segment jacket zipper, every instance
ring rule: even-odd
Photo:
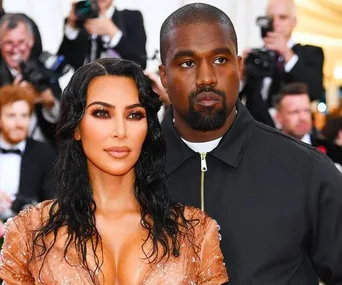
[[[204,211],[205,199],[205,191],[204,187],[205,177],[205,172],[207,171],[206,154],[208,153],[200,153],[201,161],[201,190],[200,188],[201,194],[201,210]]]

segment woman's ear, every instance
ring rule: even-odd
[[[81,140],[81,136],[80,133],[79,128],[78,126],[75,130],[74,135],[74,139],[78,141]]]

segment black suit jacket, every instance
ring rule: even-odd
[[[56,152],[48,145],[28,138],[24,153],[22,157],[19,187],[17,198],[13,203],[12,210],[17,213],[21,210],[23,206],[48,199],[54,198],[52,183],[52,170],[54,162],[56,158]]]
[[[342,147],[341,147],[330,142],[318,136],[315,136],[311,135],[311,140],[312,146],[316,147],[317,148],[327,155],[333,162],[342,165]]]
[[[146,68],[146,62],[147,58],[146,51],[146,35],[144,27],[142,14],[138,11],[132,10],[123,10],[121,11],[115,10],[112,20],[123,33],[122,37],[118,45],[113,48],[122,58],[136,62],[144,69]],[[76,69],[82,66],[87,58],[89,58],[91,47],[91,42],[89,34],[81,28],[78,37],[74,40],[69,40],[65,35],[57,54],[64,55],[68,62]]]
[[[324,57],[322,48],[314,46],[296,44],[292,49],[298,57],[298,61],[290,71],[282,74],[276,72],[272,79],[272,83],[269,92],[267,101],[263,100],[260,92],[263,85],[263,78],[252,78],[247,76],[246,84],[239,97],[246,96],[246,106],[255,119],[261,122],[274,127],[274,122],[269,114],[268,109],[274,104],[274,98],[278,93],[281,87],[285,84],[295,82],[302,82],[307,84],[309,89],[309,95],[311,100],[316,100],[322,98],[323,94],[323,65]]]
[[[35,107],[35,111],[37,116],[38,124],[41,129],[43,134],[49,143],[50,144],[55,148],[56,148],[55,130],[55,124],[52,124],[45,119],[42,113],[42,108],[44,107],[40,104],[36,104]],[[0,61],[0,87],[4,85],[13,83],[14,79],[10,71],[2,59]],[[50,87],[55,97],[59,100],[61,95],[61,89],[57,81],[56,83],[51,85]]]

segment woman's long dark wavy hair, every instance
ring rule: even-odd
[[[158,96],[151,88],[151,82],[144,74],[140,67],[134,63],[120,59],[101,59],[82,67],[76,71],[63,93],[61,100],[61,115],[57,128],[57,137],[59,142],[60,150],[55,166],[54,185],[56,197],[51,206],[48,218],[42,226],[34,232],[33,249],[32,257],[43,257],[42,269],[47,255],[55,244],[58,231],[65,226],[67,230],[67,239],[64,249],[64,260],[71,245],[75,246],[81,264],[88,272],[93,283],[99,283],[96,272],[100,272],[103,261],[103,254],[99,258],[96,253],[100,247],[102,254],[102,240],[96,227],[95,214],[96,208],[89,179],[86,157],[80,142],[74,139],[75,130],[79,125],[85,110],[88,85],[94,78],[107,75],[113,75],[131,78],[135,81],[139,94],[139,101],[146,110],[148,129],[140,156],[135,166],[136,179],[135,184],[135,196],[141,208],[141,224],[148,232],[148,236],[142,245],[143,251],[149,262],[161,261],[164,257],[169,258],[171,254],[178,257],[180,245],[180,236],[192,233],[192,223],[184,218],[184,206],[174,202],[166,195],[165,186],[166,179],[164,167],[166,147],[162,135],[157,113],[161,105]],[[87,261],[87,243],[91,244],[95,259],[96,268],[92,270]],[[147,252],[143,249],[148,240],[152,240],[153,248]],[[52,243],[46,239],[48,235],[53,237]]]

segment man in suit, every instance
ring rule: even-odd
[[[47,144],[28,138],[29,125],[34,106],[34,96],[26,88],[12,85],[8,85],[0,88],[0,195],[0,216],[5,219],[17,213],[27,205],[42,201],[53,197],[51,181],[51,173],[54,160],[56,155],[53,149]]]
[[[313,126],[309,92],[307,85],[303,83],[289,83],[280,90],[279,95],[275,101],[276,113],[275,118],[282,132],[290,136],[316,147],[321,151],[328,155],[337,165],[342,165],[342,148],[326,140],[321,136],[311,132]]]
[[[66,21],[64,37],[58,53],[64,55],[70,64],[76,69],[95,59],[103,57],[120,57],[125,59],[134,61],[140,65],[144,70],[146,66],[147,57],[146,52],[146,35],[144,27],[142,14],[138,11],[128,10],[118,11],[115,6],[113,0],[93,0],[98,2],[100,16],[97,18],[87,19],[80,27],[75,11],[75,2]]]
[[[17,14],[5,14],[0,21],[0,49],[1,53],[0,68],[0,86],[8,84],[19,84],[28,88],[36,95],[35,106],[35,111],[32,118],[32,123],[30,127],[30,135],[35,139],[49,143],[53,146],[56,146],[54,125],[58,119],[59,113],[59,99],[61,91],[58,81],[49,85],[49,87],[42,91],[38,91],[30,82],[23,80],[22,67],[21,63],[27,63],[30,59],[31,52],[34,44],[33,30],[30,22],[25,15]]]
[[[295,42],[291,36],[297,22],[295,3],[291,0],[270,0],[267,7],[267,15],[273,19],[273,31],[267,33],[266,37],[263,38],[264,42],[264,47],[272,51],[276,52],[276,66],[275,71],[271,77],[253,76],[244,71],[244,86],[241,95],[246,97],[246,106],[255,118],[255,119],[271,126],[275,126],[272,114],[272,108],[275,94],[277,95],[282,85],[291,82],[305,82],[308,86],[311,101],[322,98],[323,94],[323,50],[319,47],[307,45],[301,45]],[[247,49],[244,52],[243,58],[247,59],[251,49]]]

